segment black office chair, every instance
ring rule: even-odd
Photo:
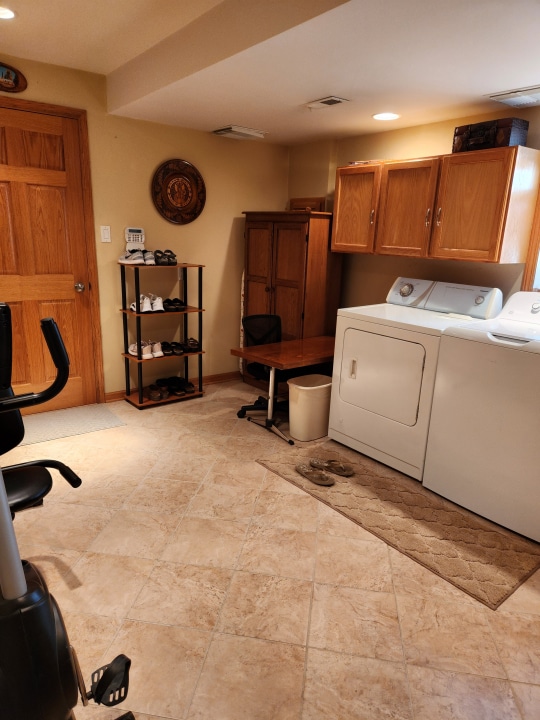
[[[269,344],[282,341],[281,328],[281,319],[279,315],[265,314],[258,314],[242,317],[242,324],[244,335],[244,346],[246,347]],[[246,364],[244,371],[253,378],[265,383],[269,383],[270,368],[260,363],[252,362]],[[242,406],[237,413],[237,418],[245,418],[247,412],[266,412],[268,407],[268,398],[260,395],[254,403]],[[276,391],[279,383],[288,379],[283,371],[276,370]],[[287,401],[278,402],[276,397],[274,407],[276,411],[282,410],[286,411],[288,407]]]
[[[281,342],[282,337],[280,316],[271,314],[258,314],[242,317],[242,325],[244,333],[244,346],[248,347]],[[275,377],[274,411],[288,412],[288,400],[278,400],[278,385],[291,378],[306,374],[306,368],[291,370],[276,370]],[[245,372],[256,380],[268,383],[270,376],[270,367],[256,362],[250,362],[245,367]],[[266,412],[268,408],[268,398],[260,395],[252,404],[242,406],[237,413],[237,417],[244,418],[247,412]]]

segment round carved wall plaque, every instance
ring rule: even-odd
[[[152,180],[151,191],[154,204],[159,213],[168,221],[177,224],[187,224],[196,219],[201,213],[204,207],[206,199],[206,190],[203,178],[195,166],[186,161],[178,159],[173,159],[165,162],[157,168]]]

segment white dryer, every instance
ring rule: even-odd
[[[441,332],[450,326],[495,316],[502,306],[502,293],[498,289],[399,277],[392,286],[385,303],[338,310],[329,425],[329,437],[417,479],[422,477]]]
[[[447,330],[442,337],[423,481],[424,485],[441,495],[478,514],[534,540],[540,541],[540,293],[518,292],[511,296],[497,318]]]

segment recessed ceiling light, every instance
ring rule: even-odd
[[[230,125],[225,127],[217,129],[211,132],[217,135],[237,139],[255,139],[253,138],[263,139],[267,133],[265,131],[234,125]]]
[[[15,17],[15,13],[9,9],[5,7],[0,7],[0,19],[12,19]]]
[[[374,119],[384,121],[394,120],[399,118],[400,116],[397,114],[390,112],[382,112],[384,113],[379,113],[372,116]]]

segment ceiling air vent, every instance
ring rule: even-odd
[[[344,103],[349,101],[345,99],[338,97],[334,96],[330,96],[318,100],[312,101],[305,105],[310,109],[321,109],[327,107]]]
[[[540,104],[540,86],[535,86],[495,94],[488,96],[493,100],[513,107],[520,108],[535,106]]]

